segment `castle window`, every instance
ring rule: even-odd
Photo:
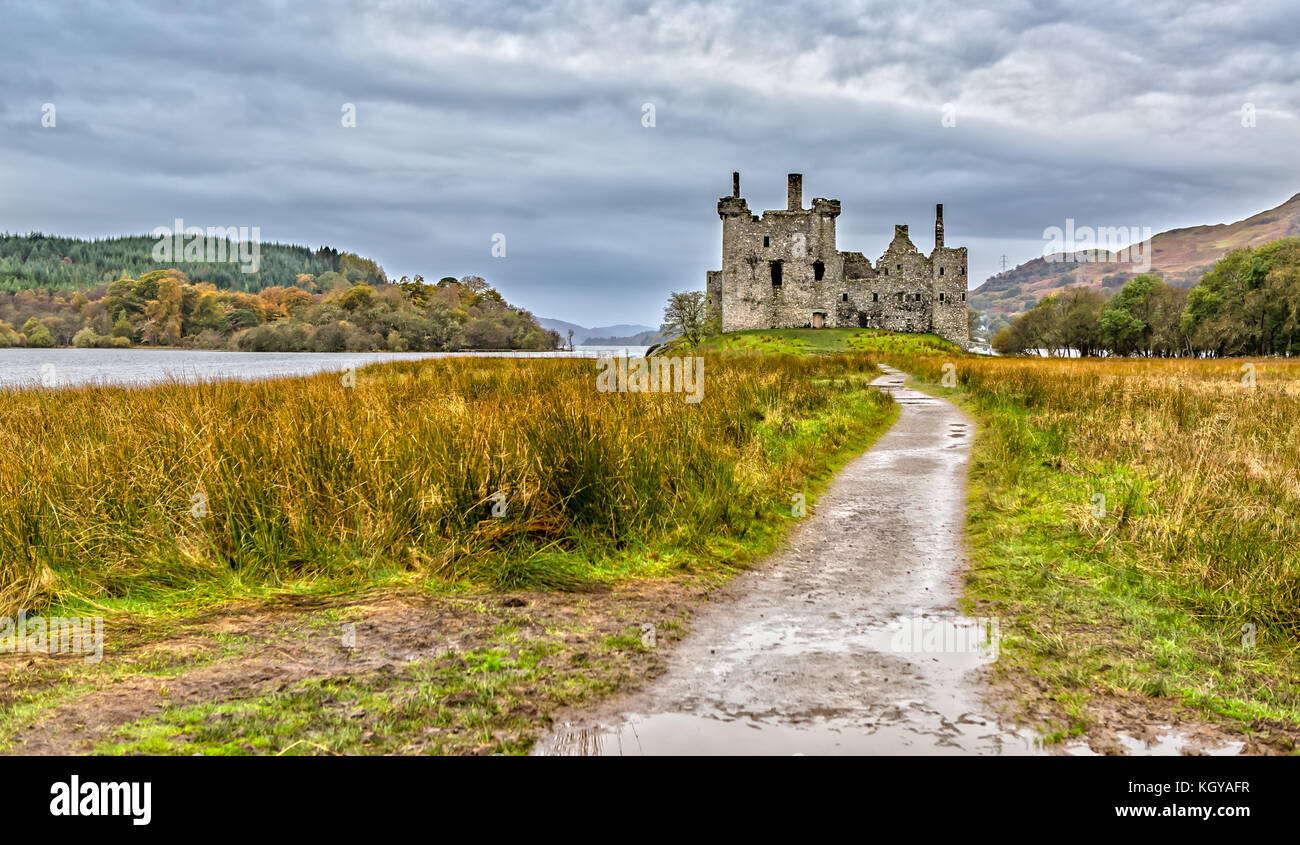
[[[944,268],[940,266],[939,271],[939,275],[942,276],[944,275]]]
[[[961,275],[966,275],[966,268],[964,265],[961,269]]]
[[[771,280],[773,288],[782,286],[782,261],[779,260],[770,262]]]
[[[825,267],[823,262],[819,261],[815,261],[813,264],[814,276],[816,281],[821,281],[824,276]]]
[[[874,302],[878,302],[879,300],[879,294],[873,292],[872,297],[872,301]]]
[[[940,302],[944,302],[945,300],[945,294],[944,292],[940,292],[938,297]]]
[[[961,295],[961,299],[963,302],[966,301],[966,294],[964,291]]]
[[[898,271],[902,271],[903,267],[904,266],[900,263],[899,265],[898,263],[896,268]]]
[[[841,301],[844,302],[848,302],[849,298],[847,293],[842,293],[841,297]]]
[[[770,246],[770,236],[764,236],[763,241],[763,245],[765,248]]]

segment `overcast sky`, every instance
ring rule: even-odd
[[[1300,193],[1300,3],[1008,3],[996,12],[965,2],[670,2],[198,3],[37,3],[0,1],[0,231],[98,236],[145,233],[182,217],[188,226],[260,226],[263,240],[334,246],[376,259],[390,275],[483,275],[517,305],[582,324],[658,323],[667,291],[703,288],[705,271],[721,264],[716,199],[729,193],[733,169],[753,210],[785,207],[785,173],[804,173],[804,196],[840,198],[839,248],[880,255],[898,223],[909,223],[917,246],[930,250],[933,203],[944,202],[947,243],[969,246],[973,285],[997,271],[1004,252],[1012,265],[1042,254],[1044,228],[1066,224],[1167,228],[1240,219]],[[496,233],[505,235],[505,258],[491,256]],[[346,103],[355,104],[356,127],[342,126]],[[41,126],[46,103],[55,105],[55,127]],[[646,103],[654,106],[654,127],[643,127]],[[1242,126],[1248,103],[1256,125]]]

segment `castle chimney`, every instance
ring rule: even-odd
[[[740,175],[738,171],[733,172],[733,191],[732,198],[740,198]]]
[[[936,204],[936,211],[935,234],[935,248],[943,248],[944,242],[943,204]]]
[[[797,211],[802,209],[802,174],[792,173],[788,175],[788,211]]]

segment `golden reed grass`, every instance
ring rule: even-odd
[[[615,394],[597,392],[593,360],[457,359],[380,365],[358,372],[352,388],[337,374],[274,381],[11,390],[0,397],[0,613],[70,600],[144,600],[254,585],[308,584],[319,579],[360,584],[388,572],[417,572],[448,583],[569,588],[602,576],[600,559],[642,543],[701,548],[721,538],[742,542],[827,464],[830,454],[885,419],[887,400],[818,377],[872,370],[868,356],[835,359],[709,358],[702,403],[686,403],[681,393]]]
[[[1007,490],[1046,482],[1030,470],[1047,465],[1071,483],[1042,488],[1043,497],[1070,496],[1061,534],[1080,533],[1094,540],[1093,547],[1165,583],[1174,604],[1232,630],[1244,621],[1272,630],[1293,643],[1300,634],[1300,362],[1280,360],[1038,360],[893,356],[891,362],[929,381],[940,382],[945,362],[954,363],[959,387],[987,412],[993,442],[987,468]],[[1088,493],[1107,495],[1109,510],[1102,518]]]

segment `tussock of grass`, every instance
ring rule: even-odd
[[[10,391],[0,395],[0,437],[15,447],[0,453],[0,613],[64,604],[154,610],[169,603],[201,604],[278,589],[327,590],[405,577],[440,585],[573,589],[618,577],[731,562],[768,543],[789,513],[789,497],[881,432],[893,415],[888,400],[846,376],[872,370],[871,357],[736,359],[710,356],[701,404],[685,403],[682,394],[607,394],[597,392],[594,362],[567,360],[449,360],[385,364],[359,371],[351,388],[336,374],[266,382]],[[496,493],[505,495],[505,516],[492,516]]]

